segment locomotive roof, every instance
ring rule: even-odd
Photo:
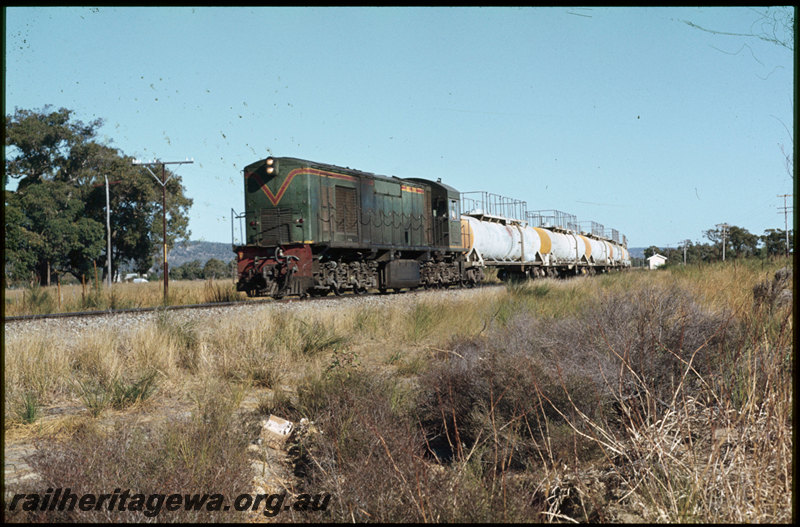
[[[292,157],[282,157],[270,156],[275,160],[280,161],[284,160],[319,169],[339,172],[347,174],[386,180],[391,181],[406,181],[418,184],[426,184],[432,186],[438,185],[450,193],[459,193],[457,189],[443,183],[422,178],[402,178],[395,176],[390,176],[382,175],[346,167],[323,163]],[[247,165],[244,169],[247,172],[253,171],[264,165],[268,157]]]
[[[428,184],[432,186],[437,186],[443,188],[447,193],[452,194],[460,194],[460,191],[455,188],[440,181],[435,181],[429,180],[422,178],[407,178],[407,181],[417,182],[424,183]]]
[[[367,176],[367,177],[390,180],[402,180],[405,178],[400,178],[396,176],[386,176],[346,167],[312,161],[298,158],[288,157],[280,157],[270,156],[279,162],[284,160],[315,168],[334,171],[352,175]],[[245,171],[251,171],[256,169],[264,164],[268,157],[245,166]]]

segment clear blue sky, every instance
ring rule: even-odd
[[[781,149],[793,151],[793,51],[755,38],[709,34],[683,22],[729,33],[761,32],[757,13],[746,7],[728,8],[288,8],[14,7],[5,9],[5,110],[67,107],[83,122],[102,117],[101,138],[128,155],[149,159],[196,161],[177,169],[194,204],[190,212],[191,239],[230,242],[230,209],[243,210],[242,167],[268,155],[297,157],[401,177],[438,178],[462,191],[484,190],[528,201],[528,210],[557,209],[577,215],[579,221],[596,221],[627,235],[630,247],[675,245],[683,239],[704,242],[702,232],[723,221],[761,235],[766,228],[784,228],[778,195],[794,191]]]

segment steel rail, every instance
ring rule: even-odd
[[[221,307],[242,306],[254,304],[273,303],[288,303],[308,301],[334,301],[338,299],[359,298],[367,296],[383,296],[397,294],[415,294],[429,292],[468,289],[463,287],[426,288],[421,287],[416,289],[385,293],[371,292],[360,294],[354,294],[350,291],[344,292],[341,296],[333,295],[318,297],[309,296],[304,298],[293,297],[278,299],[271,298],[240,300],[242,301],[210,303],[130,308],[111,310],[101,310],[44,314],[8,316],[3,317],[4,322],[43,320],[63,318],[73,318],[103,316],[113,316],[122,314],[143,313],[162,311]],[[496,286],[503,284],[476,284],[473,289]]]
[[[111,316],[120,314],[143,313],[159,311],[191,309],[234,306],[235,305],[258,304],[268,302],[274,302],[276,299],[269,298],[264,299],[250,300],[227,302],[195,304],[162,306],[135,308],[129,308],[113,310],[100,310],[73,312],[43,314],[8,316],[4,316],[4,322],[23,321],[64,318],[71,318],[99,316]]]

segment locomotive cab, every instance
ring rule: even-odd
[[[248,221],[246,226],[247,244],[262,247],[271,247],[294,243],[301,243],[306,239],[308,227],[304,220],[310,216],[309,202],[306,190],[307,185],[298,184],[290,185],[294,179],[302,179],[308,176],[286,168],[281,171],[280,160],[270,157],[245,167],[244,172],[246,193],[245,200]]]
[[[426,197],[426,213],[429,217],[428,225],[430,230],[429,237],[432,245],[438,248],[455,249],[457,250],[463,248],[461,227],[460,194],[458,190],[441,182],[415,178],[409,178],[405,180],[428,185],[431,193]]]

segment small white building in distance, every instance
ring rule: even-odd
[[[657,268],[665,264],[667,257],[666,257],[657,253],[647,258],[647,260],[649,265],[649,269],[652,270]]]

